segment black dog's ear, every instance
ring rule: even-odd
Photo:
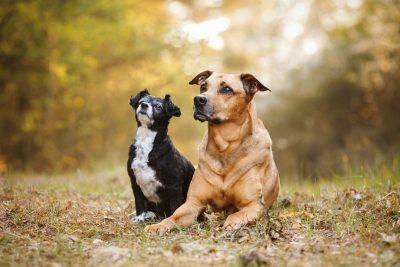
[[[150,95],[149,91],[146,89],[145,89],[141,91],[135,96],[131,96],[130,100],[130,104],[133,108],[137,109],[138,105],[140,99],[147,95]]]
[[[205,71],[204,71],[195,76],[189,83],[190,85],[197,84],[197,85],[199,84],[208,78],[213,72],[208,70],[207,70]]]
[[[245,74],[241,74],[240,77],[240,78],[243,84],[243,87],[247,94],[248,94],[252,95],[258,91],[267,91],[265,90],[272,91],[269,89],[260,82],[251,74],[247,74],[249,73]]]
[[[165,108],[167,116],[171,117],[174,116],[179,117],[181,115],[181,111],[180,111],[179,107],[178,107],[171,101],[170,96],[171,95],[167,94],[164,99],[165,101]]]

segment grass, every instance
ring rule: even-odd
[[[278,201],[270,211],[253,226],[244,227],[236,231],[226,231],[221,227],[224,220],[223,215],[208,212],[206,222],[196,223],[186,229],[177,229],[163,237],[149,235],[143,231],[144,225],[133,225],[127,217],[133,210],[132,202],[133,198],[129,184],[129,180],[123,169],[104,172],[100,175],[79,173],[61,176],[14,175],[1,178],[0,201],[0,266],[201,266],[257,266],[262,265],[285,266],[392,266],[400,263],[400,171],[398,167],[385,167],[373,173],[360,172],[356,175],[327,177],[317,182],[307,181],[298,183],[282,180],[282,190]]]

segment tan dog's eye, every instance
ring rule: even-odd
[[[207,89],[206,84],[201,84],[200,89],[200,93],[205,93],[203,92],[207,91]]]
[[[231,88],[227,86],[223,87],[219,90],[219,93],[224,94],[226,94],[233,93],[233,92],[232,88]]]

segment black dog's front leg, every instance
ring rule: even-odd
[[[137,184],[136,182],[136,178],[133,171],[128,164],[128,173],[130,177],[132,191],[133,191],[135,203],[136,214],[138,215],[142,213],[147,211],[147,200],[144,195],[140,188]]]
[[[138,216],[145,212],[147,212],[148,209],[147,200],[144,195],[142,191],[138,185],[136,184],[135,177],[134,177],[132,178],[131,179],[131,183],[135,201],[136,216]]]
[[[129,151],[129,157],[127,163],[127,171],[130,178],[131,186],[134,195],[135,203],[136,215],[139,215],[147,211],[147,200],[144,195],[140,188],[137,184],[136,182],[136,178],[131,166],[133,161],[135,157],[135,147],[131,144]]]
[[[131,166],[135,156],[135,147],[132,145],[130,148],[128,161],[127,164],[127,171],[130,177],[131,185],[134,196],[135,204],[136,214],[131,214],[131,218],[135,223],[139,223],[156,217],[155,213],[151,211],[149,211],[150,206],[151,206],[149,202],[136,182],[136,177],[133,171]]]

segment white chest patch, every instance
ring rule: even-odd
[[[131,167],[134,173],[136,178],[136,182],[141,189],[143,193],[149,201],[156,203],[160,202],[160,199],[156,192],[158,188],[164,186],[155,178],[155,171],[148,165],[149,155],[153,147],[154,140],[157,132],[152,131],[147,128],[143,127],[139,127],[137,131],[135,143],[136,151],[136,155],[131,165]]]

